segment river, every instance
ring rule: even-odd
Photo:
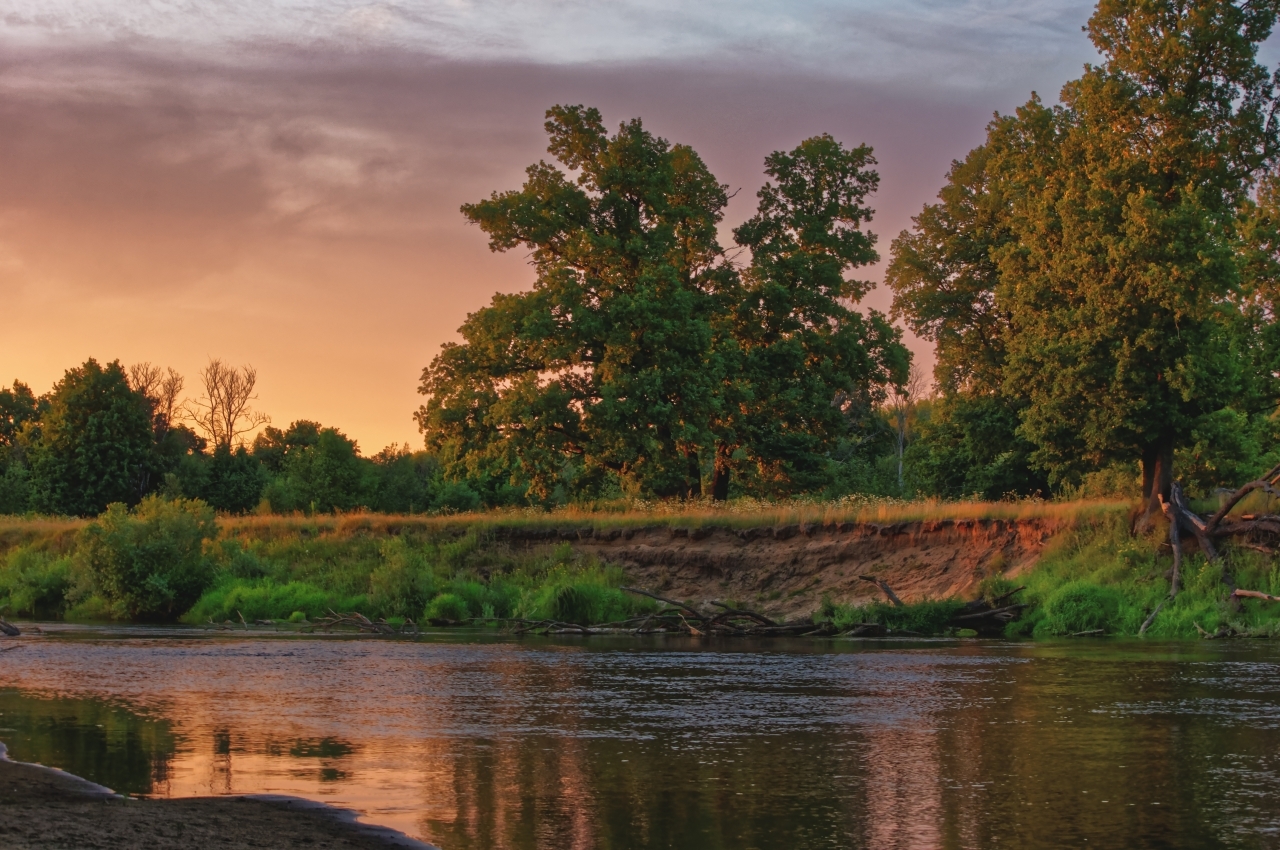
[[[755,642],[682,638],[553,640],[441,635],[409,640],[261,636],[156,630],[63,628],[1,644],[0,679],[0,736],[12,758],[56,766],[124,793],[157,797],[257,793],[288,794],[355,809],[365,821],[395,828],[443,848],[699,848],[1272,847],[1280,839],[1280,645],[1263,642],[1146,643],[1087,640],[1060,643],[810,640]]]

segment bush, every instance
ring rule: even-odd
[[[434,575],[421,550],[415,550],[404,538],[397,537],[386,541],[381,548],[382,563],[371,571],[369,582],[369,599],[375,610],[384,616],[415,616],[421,612],[434,593],[435,587]]]
[[[454,593],[443,593],[436,597],[426,608],[423,614],[424,619],[464,620],[472,616],[466,600]]]
[[[98,589],[122,616],[134,619],[174,619],[193,604],[212,582],[214,574],[212,561],[204,552],[204,543],[217,535],[214,511],[200,500],[168,500],[153,496],[145,499],[132,512],[120,503],[112,504],[105,513],[81,532],[79,549]]]
[[[1075,581],[1063,585],[1053,592],[1046,602],[1044,608],[1044,620],[1036,627],[1037,634],[1066,635],[1100,629],[1115,631],[1123,603],[1121,595],[1114,589],[1084,581]]]
[[[66,595],[72,584],[70,559],[23,547],[11,552],[0,569],[0,610],[6,608],[10,614],[34,617],[58,617],[66,608]]]

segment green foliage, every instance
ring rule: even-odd
[[[807,139],[790,152],[775,152],[766,158],[766,173],[774,180],[760,189],[757,213],[734,231],[735,242],[751,251],[752,261],[734,295],[732,339],[725,347],[726,379],[715,459],[717,498],[727,498],[728,472],[735,468],[741,482],[755,484],[748,491],[772,495],[822,488],[830,482],[830,447],[884,401],[886,384],[906,380],[909,354],[900,343],[900,333],[876,310],[864,316],[849,306],[859,301],[874,284],[845,278],[847,272],[878,260],[874,235],[865,229],[873,214],[865,202],[880,182],[869,146],[846,149],[828,134]]]
[[[370,604],[387,616],[416,617],[434,594],[436,583],[434,570],[423,549],[414,547],[401,537],[388,539],[381,547],[382,562],[370,572],[369,595]]]
[[[83,365],[67,371],[50,395],[48,410],[44,413],[31,449],[31,481],[33,505],[39,510],[51,513],[85,516],[98,515],[110,502],[137,503],[144,482],[154,460],[150,405],[144,397],[131,389],[120,363],[114,361],[103,368],[92,358]]]
[[[9,552],[0,568],[0,611],[6,611],[11,616],[15,615],[39,618],[59,617],[66,608],[68,594],[73,584],[71,559],[29,547],[20,547]]]
[[[784,493],[827,483],[827,442],[848,430],[848,414],[861,414],[883,397],[884,384],[905,374],[908,356],[895,329],[879,314],[864,316],[848,308],[870,285],[844,279],[847,270],[876,260],[865,199],[878,183],[870,148],[845,149],[829,135],[811,138],[789,153],[775,153],[765,162],[773,182],[760,191],[759,213],[734,233],[754,259],[745,278],[726,259],[715,232],[729,198],[692,149],[655,137],[636,119],[608,135],[598,111],[577,106],[548,111],[549,150],[576,179],[546,162],[530,167],[524,188],[463,206],[463,213],[489,235],[492,250],[530,249],[538,277],[532,292],[496,296],[461,327],[462,344],[447,344],[423,374],[418,422],[452,480],[492,482],[543,504],[616,495],[697,496],[709,471],[716,499],[727,498],[730,472],[738,473],[740,487]]]
[[[869,623],[880,624],[893,631],[905,631],[923,635],[937,635],[947,630],[951,619],[965,606],[961,600],[928,600],[897,607],[880,601],[860,606],[841,606],[832,604],[829,599],[824,599],[823,605],[815,616],[815,622],[830,621],[837,629],[846,630],[860,624]]]
[[[1020,404],[1013,400],[993,395],[978,395],[956,392],[934,405],[928,418],[920,421],[918,438],[907,448],[906,457],[911,479],[922,492],[946,498],[962,498],[977,495],[983,499],[996,500],[1012,495],[1024,496],[1049,493],[1049,484],[1044,475],[1033,469],[1030,460],[1034,447],[1018,434]]]
[[[233,450],[228,446],[220,445],[205,462],[205,473],[200,486],[193,495],[201,499],[217,510],[235,514],[247,513],[256,508],[260,501],[266,479],[265,471],[259,461],[242,446]]]
[[[929,206],[896,244],[888,282],[896,290],[895,310],[913,330],[938,343],[939,381],[945,391],[999,392],[1021,401],[1019,434],[1035,447],[1029,458],[1056,482],[1078,482],[1082,473],[1116,462],[1142,460],[1147,472],[1167,475],[1174,448],[1199,445],[1195,431],[1222,433],[1222,411],[1235,404],[1276,399],[1276,351],[1267,348],[1274,311],[1276,230],[1268,191],[1250,196],[1280,151],[1280,130],[1270,118],[1276,96],[1267,71],[1256,63],[1256,48],[1269,36],[1278,14],[1274,4],[1237,4],[1221,0],[1141,3],[1103,0],[1089,22],[1088,33],[1104,59],[1063,88],[1061,105],[1049,108],[1036,99],[989,125],[987,143],[954,166],[937,205]]]
[[[329,591],[301,581],[292,581],[281,584],[270,579],[225,581],[206,592],[181,618],[186,622],[196,624],[212,620],[219,623],[228,620],[238,624],[240,615],[250,622],[259,619],[275,619],[299,621],[308,617],[313,618],[325,615],[329,610],[342,611],[368,610],[367,599],[361,595],[349,596]]]
[[[317,428],[313,438],[288,445],[280,465],[279,475],[269,484],[264,495],[275,512],[329,513],[338,510],[350,510],[365,503],[365,472],[369,462],[359,457],[356,443],[334,428]],[[291,432],[316,423],[294,423]]]
[[[153,496],[145,498],[132,512],[120,503],[112,504],[105,513],[82,531],[78,544],[79,553],[87,565],[96,586],[124,617],[134,619],[175,619],[192,605],[213,579],[213,564],[204,551],[204,543],[217,535],[217,528],[212,509],[198,500],[166,500]]]
[[[1082,580],[1061,585],[1045,601],[1044,616],[1036,630],[1037,634],[1054,635],[1068,635],[1080,632],[1102,629],[1111,632],[1115,631],[1123,601],[1119,593],[1110,587],[1095,585]]]
[[[461,621],[473,616],[471,607],[465,599],[454,593],[442,593],[436,597],[427,605],[423,615],[423,619],[441,619],[455,621]]]
[[[442,472],[438,460],[426,451],[410,452],[407,446],[401,450],[392,445],[373,457],[373,493],[369,505],[373,511],[408,514],[427,512],[441,505]],[[466,510],[479,504],[479,497],[472,493],[474,498],[468,502]],[[451,484],[450,487],[465,487],[465,484]]]

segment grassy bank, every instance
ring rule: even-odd
[[[1085,514],[1051,540],[1033,569],[1015,577],[994,576],[983,582],[982,593],[990,600],[1021,586],[1026,587],[1013,598],[1028,607],[1003,630],[1007,637],[1061,637],[1100,629],[1111,636],[1136,636],[1150,613],[1165,603],[1145,633],[1151,638],[1197,638],[1201,629],[1212,633],[1225,626],[1239,634],[1260,637],[1280,636],[1280,604],[1251,599],[1232,600],[1223,575],[1227,570],[1237,586],[1280,596],[1280,559],[1259,552],[1228,547],[1223,559],[1213,564],[1197,553],[1184,559],[1181,592],[1169,602],[1171,558],[1167,544],[1167,526],[1140,538],[1130,534],[1127,514],[1115,512]],[[863,622],[878,622],[891,628],[933,633],[944,631],[948,620],[961,607],[958,600],[942,600],[896,608],[879,602],[863,606],[824,605],[816,616],[840,627]]]
[[[1015,578],[989,577],[982,590],[992,597],[1026,584],[1019,597],[1029,608],[1005,632],[1010,636],[1050,637],[1103,628],[1108,634],[1136,634],[1150,611],[1167,595],[1169,556],[1161,553],[1162,533],[1134,539],[1128,532],[1128,505],[1115,502],[910,502],[845,500],[837,503],[768,504],[738,503],[723,507],[631,506],[539,512],[499,512],[436,517],[359,514],[335,516],[257,516],[219,519],[205,538],[183,536],[168,526],[186,515],[155,502],[158,520],[123,514],[94,521],[0,518],[0,610],[8,616],[89,620],[120,619],[180,619],[191,624],[230,619],[312,619],[328,610],[357,610],[371,617],[459,620],[474,617],[549,619],[585,624],[618,620],[654,609],[654,603],[622,592],[623,572],[563,544],[516,549],[501,542],[508,530],[724,526],[737,528],[835,522],[893,522],[971,518],[1016,520],[1051,519],[1061,528],[1034,569]],[[1254,600],[1232,604],[1221,571],[1230,569],[1240,587],[1280,594],[1280,568],[1274,558],[1244,550],[1230,550],[1224,564],[1211,565],[1195,554],[1184,565],[1184,591],[1162,610],[1147,633],[1154,637],[1196,637],[1197,625],[1211,632],[1224,625],[1255,635],[1280,634],[1280,606]],[[923,633],[943,632],[960,601],[940,600],[895,609],[880,603],[857,607],[826,603],[813,616],[839,625],[872,622]],[[145,574],[147,557],[163,565],[178,558],[166,546],[181,538],[196,549],[185,570],[199,573],[198,589],[185,598],[175,589],[185,576]],[[119,589],[121,583],[154,583],[169,606],[143,604]]]

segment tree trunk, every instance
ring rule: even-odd
[[[897,425],[897,474],[900,497],[905,489],[904,474],[904,460],[906,425],[906,412],[905,407],[900,407],[896,413]]]
[[[712,488],[712,496],[714,501],[724,502],[728,500],[730,479],[730,467],[729,462],[731,458],[732,448],[721,442],[717,447],[715,459]]]
[[[1139,529],[1145,528],[1153,516],[1162,513],[1161,502],[1170,500],[1173,480],[1173,459],[1174,445],[1172,436],[1165,435],[1144,448],[1142,460],[1144,509],[1139,522]]]
[[[688,465],[688,485],[686,494],[686,498],[690,500],[700,499],[702,495],[701,468],[697,451],[691,450],[686,452],[686,458]]]

